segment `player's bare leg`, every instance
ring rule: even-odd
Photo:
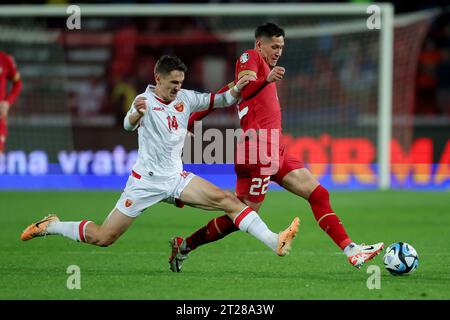
[[[129,227],[135,219],[128,216],[123,213],[118,209],[114,208],[105,220],[101,226],[99,226],[93,223],[89,223],[86,228],[85,236],[86,240],[85,242],[99,246],[105,247],[110,245],[114,243]]]
[[[310,171],[305,168],[301,168],[293,170],[285,175],[281,183],[282,187],[295,194],[302,197],[307,200],[311,194],[320,184],[318,180],[314,178]]]
[[[314,178],[309,170],[305,168],[301,168],[290,171],[283,179],[281,184],[284,188],[293,193],[306,199],[310,204],[315,217],[319,225],[346,254],[350,263],[359,269],[364,262],[368,261],[378,254],[384,247],[384,243],[377,243],[369,246],[359,245],[355,244],[349,237],[339,218],[331,208],[328,191]]]
[[[239,230],[230,218],[225,214],[211,220],[204,226],[196,231],[187,238],[175,237],[171,240],[172,249],[176,247],[178,242],[180,242],[181,249],[183,253],[187,254],[189,251],[193,250],[198,246],[219,240],[232,233]],[[253,202],[244,197],[239,197],[237,198],[255,211],[258,212],[263,202]],[[203,206],[193,205],[191,206],[207,210],[216,210],[215,208]]]
[[[210,207],[214,209],[224,211],[240,229],[251,234],[276,251],[278,255],[283,256],[288,252],[284,249],[276,250],[280,247],[278,241],[290,243],[297,232],[298,222],[296,218],[293,223],[290,227],[291,231],[287,237],[277,235],[270,231],[265,223],[264,223],[256,212],[242,202],[231,192],[222,190],[211,183],[197,176],[196,175],[181,194],[180,200],[189,205],[198,205]]]
[[[235,222],[225,214],[211,220],[204,226],[197,230],[189,236],[185,238],[178,236],[174,237],[169,241],[171,248],[171,256],[169,260],[172,271],[180,273],[183,262],[188,258],[188,254],[199,246],[222,239],[232,233],[240,229],[233,223]],[[237,195],[238,199],[255,211],[258,212],[262,204],[262,201],[258,202],[253,202],[246,197]],[[194,207],[210,210],[216,210],[215,208],[203,206],[191,205]]]
[[[253,210],[258,211],[259,211],[260,207],[261,207],[263,202],[254,202],[249,200],[248,198],[244,197],[237,197],[248,206],[252,208]]]
[[[298,231],[299,219],[296,217],[289,227],[278,234],[272,232],[262,220],[256,212],[244,204],[231,192],[222,190],[209,182],[199,177],[194,177],[182,193],[180,199],[184,203],[193,206],[197,206],[207,207],[212,209],[224,211],[239,229],[249,233],[267,245],[280,256],[286,255],[289,251],[293,239]],[[172,252],[169,262],[173,271],[178,272],[181,270],[181,265],[187,254],[183,254],[181,250],[182,238],[176,237],[171,240]]]
[[[128,228],[133,223],[134,219],[127,216],[115,207],[101,226],[97,225],[91,221],[84,220],[75,222],[66,222],[62,221],[55,215],[50,215],[39,221],[28,226],[23,232],[21,236],[21,240],[26,241],[38,237],[49,235],[61,235],[76,241],[83,242],[104,247],[108,246],[115,242]]]
[[[195,249],[197,244],[201,245],[221,239],[227,235],[239,230],[239,228],[235,225],[233,221],[229,216],[225,214],[211,220],[204,226],[193,233],[189,237],[185,238],[178,236],[173,237],[169,242],[171,249],[171,255],[169,258],[169,263],[170,267],[173,272],[181,272],[182,266],[185,260],[188,259],[190,251]],[[205,206],[207,205],[190,204],[190,206],[201,209],[211,211],[217,211],[216,207]],[[250,206],[253,210],[257,211],[251,206]]]

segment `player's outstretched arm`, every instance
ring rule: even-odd
[[[192,113],[189,118],[188,125],[188,131],[192,132],[195,121],[199,121],[210,114],[211,113],[216,109],[213,108],[209,108],[206,110]],[[230,89],[235,85],[234,80],[226,85],[216,92],[216,94],[224,93]]]
[[[12,85],[11,90],[6,98],[6,99],[9,103],[10,106],[13,105],[13,104],[19,95],[22,89],[22,81],[20,77],[20,74],[17,72],[15,76],[13,77],[12,81]]]
[[[237,83],[229,90],[224,93],[220,94],[216,94],[214,98],[214,103],[213,107],[217,108],[226,107],[230,106],[236,103],[240,99],[241,95],[240,93],[245,86],[249,84],[249,82],[253,80],[254,78],[253,76],[247,75],[239,79]]]
[[[6,60],[5,60],[7,67],[6,72],[8,80],[11,81],[12,85],[10,90],[5,99],[8,103],[8,107],[12,106],[20,93],[22,88],[22,82],[20,74],[17,68],[17,66],[12,56],[6,55]]]
[[[251,81],[241,92],[242,98],[244,100],[248,100],[252,98],[258,94],[267,84],[281,80],[283,77],[285,72],[285,68],[279,66],[275,66],[271,71],[266,78],[255,79],[255,81]]]
[[[226,92],[216,94],[212,93],[200,93],[191,91],[191,111],[196,114],[189,119],[188,126],[188,130],[192,132],[194,121],[198,120],[204,117],[213,111],[214,108],[219,108],[228,107],[233,105],[239,101],[240,97],[240,93],[243,88],[251,81],[253,77],[247,76],[241,78],[231,89],[224,91]]]
[[[7,55],[6,58],[7,69],[6,71],[7,75],[7,79],[11,81],[12,85],[10,90],[4,99],[0,99],[0,118],[6,118],[8,114],[9,110],[17,98],[21,91],[22,87],[22,81],[19,73],[16,67],[16,65],[12,57]]]

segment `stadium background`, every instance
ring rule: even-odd
[[[162,17],[82,17],[82,30],[64,29],[65,18],[28,17],[11,19],[3,16],[0,34],[3,49],[14,55],[24,82],[23,92],[9,114],[10,133],[6,154],[0,161],[0,189],[121,189],[134,159],[137,145],[136,136],[121,129],[123,117],[135,95],[145,90],[146,85],[153,82],[152,70],[157,58],[166,53],[180,55],[190,69],[183,87],[201,91],[214,91],[233,78],[234,62],[242,50],[252,46],[252,41],[222,41],[216,30],[251,29],[260,21],[256,18],[226,22],[227,18],[195,17],[179,17],[173,20]],[[298,152],[324,184],[333,189],[377,189],[376,149],[377,75],[377,33],[339,37],[319,36],[310,42],[291,40],[281,61],[290,72],[279,86],[286,142]],[[396,141],[393,147],[392,187],[404,189],[449,189],[448,163],[450,154],[449,44],[450,31],[449,14],[445,11],[405,28],[396,29],[396,41],[394,45],[393,137]],[[203,175],[225,188],[234,188],[233,167],[229,165],[191,166],[187,169]],[[238,128],[238,119],[233,107],[204,119],[204,128]],[[439,2],[398,4],[395,9],[397,15],[438,7]],[[316,26],[318,18],[304,17],[305,25]],[[289,53],[289,47],[296,47],[296,53]]]
[[[411,243],[419,252],[420,264],[416,273],[409,277],[393,277],[382,269],[380,290],[368,289],[366,269],[354,270],[339,251],[317,226],[307,202],[285,192],[269,192],[260,214],[274,230],[281,230],[294,214],[302,219],[301,232],[289,257],[280,260],[256,240],[241,232],[193,252],[180,275],[168,270],[168,240],[175,235],[186,235],[204,225],[212,216],[190,208],[178,209],[162,204],[149,209],[113,247],[101,248],[79,244],[57,236],[21,243],[18,238],[25,226],[46,214],[56,212],[66,221],[78,221],[83,218],[101,223],[118,198],[126,180],[137,144],[137,136],[121,129],[122,117],[132,98],[153,81],[152,68],[157,57],[164,53],[178,54],[190,66],[185,87],[200,90],[215,90],[232,77],[234,62],[242,48],[232,41],[222,43],[210,33],[211,19],[189,19],[166,21],[141,18],[82,18],[82,31],[66,30],[64,18],[0,18],[0,48],[14,54],[24,81],[23,91],[10,113],[10,134],[6,155],[0,162],[0,225],[4,227],[0,235],[0,299],[164,299],[182,303],[182,299],[339,299],[450,299],[450,287],[448,246],[450,162],[449,125],[450,118],[449,87],[450,20],[448,13],[423,19],[396,34],[400,45],[394,71],[394,87],[406,89],[400,93],[394,90],[394,109],[400,116],[393,132],[397,142],[397,164],[393,188],[406,190],[377,191],[375,176],[352,165],[339,174],[330,174],[329,167],[334,150],[346,150],[343,154],[366,169],[375,165],[373,156],[369,163],[348,156],[360,150],[359,155],[374,154],[374,120],[377,99],[375,53],[369,46],[377,46],[376,35],[343,37],[363,45],[374,55],[349,55],[354,47],[325,36],[306,44],[288,37],[285,54],[279,63],[288,67],[286,78],[279,88],[283,106],[284,126],[294,142],[301,137],[314,157],[310,164],[325,186],[331,189],[332,204],[354,241],[366,243],[404,241]],[[191,169],[225,187],[233,189],[233,165],[194,165]],[[422,12],[446,1],[398,1],[395,6],[397,15]],[[207,127],[224,129],[238,125],[235,113],[231,108],[204,120]],[[67,269],[75,264],[81,271],[81,290],[69,290]],[[253,30],[255,20],[231,23],[236,29],[247,23]],[[364,112],[347,103],[349,96],[359,103]],[[378,257],[368,265],[383,267],[382,260]],[[318,18],[304,19],[314,27]],[[337,140],[362,137],[355,148],[354,140]],[[239,44],[248,48],[252,41]],[[323,164],[329,166],[324,174]]]

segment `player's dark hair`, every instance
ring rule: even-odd
[[[177,57],[168,55],[163,55],[163,56],[159,58],[155,65],[154,72],[161,75],[167,75],[172,71],[177,70],[186,73],[187,69],[186,65]]]
[[[266,24],[258,26],[255,31],[255,39],[257,39],[261,37],[272,38],[273,36],[278,37],[282,36],[285,37],[285,33],[283,29],[275,24],[271,23],[266,23]]]

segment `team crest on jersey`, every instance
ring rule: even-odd
[[[240,58],[240,62],[243,63],[247,62],[249,59],[249,54],[247,53],[243,53]]]
[[[131,206],[133,204],[132,200],[128,199],[126,199],[125,204],[126,209],[127,208]]]
[[[179,112],[183,112],[184,108],[184,106],[182,102],[178,103],[177,106],[176,104],[174,108]]]
[[[180,171],[180,176],[184,178],[186,178],[190,173],[191,172],[183,171],[181,173]]]

